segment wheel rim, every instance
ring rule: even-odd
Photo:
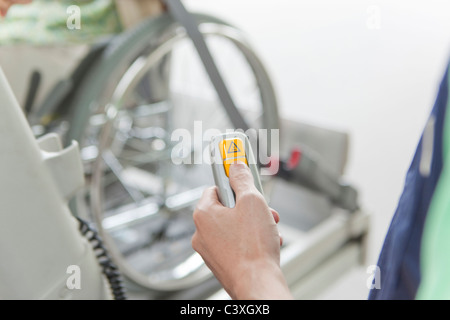
[[[189,228],[180,233],[174,232],[171,245],[179,247],[173,257],[173,265],[147,273],[139,268],[130,256],[131,249],[127,250],[117,242],[121,237],[129,242],[134,238],[135,250],[147,255],[147,260],[157,260],[162,258],[157,256],[166,249],[156,247],[160,244],[155,245],[153,255],[144,249],[153,242],[148,241],[141,246],[136,245],[137,234],[133,228],[142,227],[142,223],[148,223],[161,230],[176,229],[177,223],[181,225],[189,219],[188,226],[193,227],[191,216],[193,205],[200,196],[204,186],[212,184],[212,177],[206,183],[197,183],[173,194],[167,191],[167,180],[161,183],[164,192],[142,192],[143,187],[137,187],[128,180],[143,174],[139,161],[147,165],[152,161],[161,162],[167,161],[170,141],[168,139],[170,124],[165,128],[154,125],[138,128],[135,124],[135,117],[142,119],[142,114],[150,117],[158,114],[167,116],[166,120],[170,122],[174,109],[173,105],[153,103],[149,106],[141,105],[131,108],[127,105],[127,101],[148,71],[157,64],[182,41],[187,38],[182,29],[178,29],[174,36],[155,49],[145,58],[135,60],[121,78],[103,114],[94,115],[90,120],[92,127],[101,127],[98,140],[84,147],[82,152],[94,147],[97,141],[97,156],[91,165],[92,175],[90,186],[90,201],[91,209],[99,229],[115,260],[127,278],[146,288],[163,291],[178,290],[194,286],[211,277],[211,272],[204,264],[200,256],[194,252],[190,246],[190,237],[194,230]],[[256,78],[255,82],[257,86],[267,86],[268,80],[260,63],[241,39],[240,34],[233,28],[217,24],[209,23],[201,25],[201,31],[209,37],[218,36],[230,42],[243,52],[245,61]],[[108,179],[115,180],[121,184],[123,193],[134,201],[115,208],[115,213],[105,210],[105,202],[109,196],[105,192]],[[139,140],[148,142],[148,137],[153,137],[150,143],[157,152],[130,153],[130,143],[137,151],[142,145]],[[159,176],[153,172],[145,178],[168,177],[175,174],[177,168],[168,168],[165,162]],[[262,109],[264,104],[276,103],[270,87],[270,92],[258,92]],[[258,127],[268,127],[266,114],[261,114],[259,118],[260,123]],[[243,106],[244,102],[238,101],[238,105]],[[182,241],[176,241],[178,235]],[[208,126],[215,126],[212,121]],[[221,118],[216,114],[214,119]],[[250,120],[251,126],[256,127]],[[128,158],[124,155],[127,150]],[[155,158],[149,160],[150,155]],[[138,205],[133,207],[133,202]],[[147,139],[141,139],[146,135]]]

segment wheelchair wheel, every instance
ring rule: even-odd
[[[85,203],[112,256],[126,278],[141,287],[159,292],[182,290],[199,284],[213,276],[191,246],[191,238],[195,228],[192,219],[193,209],[204,188],[214,184],[207,156],[208,135],[234,128],[221,105],[192,44],[183,29],[168,14],[145,22],[136,28],[115,38],[105,51],[99,62],[88,73],[75,99],[68,138],[79,140],[89,189],[78,198],[78,207]],[[197,21],[238,109],[252,129],[278,129],[277,104],[270,80],[260,61],[244,40],[239,30],[220,20],[206,15],[196,15]],[[261,138],[257,145],[269,154],[271,144]]]

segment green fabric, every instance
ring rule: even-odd
[[[416,299],[428,300],[431,299],[450,299],[450,99],[447,99],[446,113],[444,125],[443,150],[443,167],[427,216],[424,228],[421,251],[421,281]],[[450,80],[448,85],[450,89]]]
[[[13,5],[4,19],[0,19],[0,45],[18,44],[23,43],[35,45],[51,45],[81,43],[90,43],[101,37],[113,34],[119,33],[122,29],[115,5],[114,0],[34,0],[31,4],[23,5]],[[67,27],[67,21],[72,22],[71,15],[71,11],[67,12],[68,8],[73,5],[80,7],[80,29],[74,29],[72,30]]]

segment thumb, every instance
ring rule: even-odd
[[[238,162],[230,164],[229,175],[230,184],[237,197],[243,192],[246,191],[251,190],[254,186],[253,176],[252,175],[249,168],[245,163],[238,161]]]

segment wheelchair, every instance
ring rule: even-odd
[[[166,296],[171,293],[194,288],[213,278],[212,274],[191,246],[191,237],[195,230],[191,214],[204,188],[214,184],[210,167],[204,158],[208,145],[208,136],[202,134],[210,129],[225,131],[234,127],[206,73],[203,65],[185,29],[168,11],[156,17],[148,18],[134,28],[94,44],[70,77],[58,83],[34,113],[29,115],[31,125],[44,127],[44,132],[59,132],[67,144],[74,140],[78,141],[86,175],[86,186],[70,203],[73,214],[93,222],[101,235],[113,259],[125,278],[130,291],[149,292],[157,296]],[[279,120],[276,96],[269,76],[264,66],[239,29],[220,19],[209,15],[193,15],[241,116],[253,129],[279,129]],[[197,138],[180,142],[174,132],[181,129]],[[258,143],[266,148],[265,152],[270,154],[269,144]],[[263,184],[270,185],[270,177]]]

